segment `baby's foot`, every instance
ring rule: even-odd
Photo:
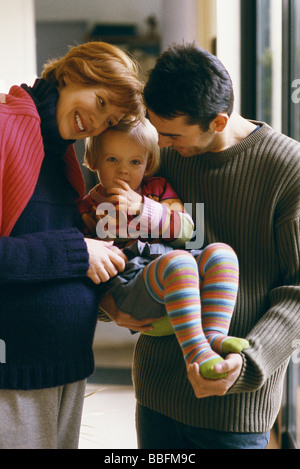
[[[249,343],[246,339],[235,337],[227,337],[222,341],[221,346],[221,353],[227,355],[225,354],[234,353],[239,353],[243,350],[249,347]]]
[[[224,358],[218,357],[209,360],[202,364],[199,364],[199,369],[202,376],[207,379],[220,379],[225,378],[227,377],[227,373],[217,373],[214,369],[216,364],[222,362]]]
[[[229,353],[239,353],[243,350],[249,347],[249,342],[245,339],[237,337],[229,336],[222,334],[218,332],[205,331],[205,335],[208,342],[211,348],[217,353],[221,355],[225,355]]]

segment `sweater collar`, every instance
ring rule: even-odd
[[[269,125],[264,122],[262,122],[251,120],[252,123],[259,127],[253,132],[249,135],[239,142],[224,150],[220,152],[209,152],[199,155],[195,155],[190,158],[198,158],[200,157],[202,161],[211,166],[217,166],[221,165],[225,162],[237,156],[242,152],[252,147],[262,140],[261,139],[268,135],[269,133],[274,131]]]
[[[64,140],[59,133],[56,118],[56,107],[59,96],[57,88],[52,84],[43,79],[37,79],[32,87],[27,86],[25,83],[20,86],[30,95],[34,102],[41,119],[41,130],[46,154],[51,152],[52,155],[62,156],[66,151],[68,146],[74,143],[76,140]]]
[[[78,193],[81,198],[85,192],[85,186],[80,166],[75,153],[73,144],[76,140],[64,140],[59,133],[56,120],[56,107],[59,94],[55,86],[43,79],[37,79],[32,88],[23,83],[22,87],[29,95],[32,99],[41,118],[41,125],[40,125],[44,148],[45,157],[56,158],[64,164],[66,175],[71,184]]]

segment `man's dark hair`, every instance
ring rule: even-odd
[[[210,122],[221,112],[226,113],[230,116],[233,110],[234,96],[232,83],[229,73],[217,57],[202,49],[197,47],[193,44],[173,45],[159,57],[154,68],[151,72],[144,91],[145,106],[159,116],[168,119],[183,115],[187,115],[187,122],[192,125],[197,123],[204,131],[208,130]]]

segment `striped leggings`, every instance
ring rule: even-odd
[[[224,344],[229,340],[228,332],[237,297],[239,270],[237,256],[230,246],[222,243],[209,244],[196,258],[191,253],[181,250],[175,250],[163,255],[146,266],[143,272],[143,277],[147,288],[152,297],[157,301],[165,304],[166,310],[187,364],[195,362],[201,365],[209,361],[214,365],[219,359],[219,354],[231,352],[230,347],[223,350]]]

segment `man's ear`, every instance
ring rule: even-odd
[[[225,113],[221,113],[217,115],[210,124],[211,130],[218,132],[222,132],[225,128],[228,122],[229,118],[229,116]]]

